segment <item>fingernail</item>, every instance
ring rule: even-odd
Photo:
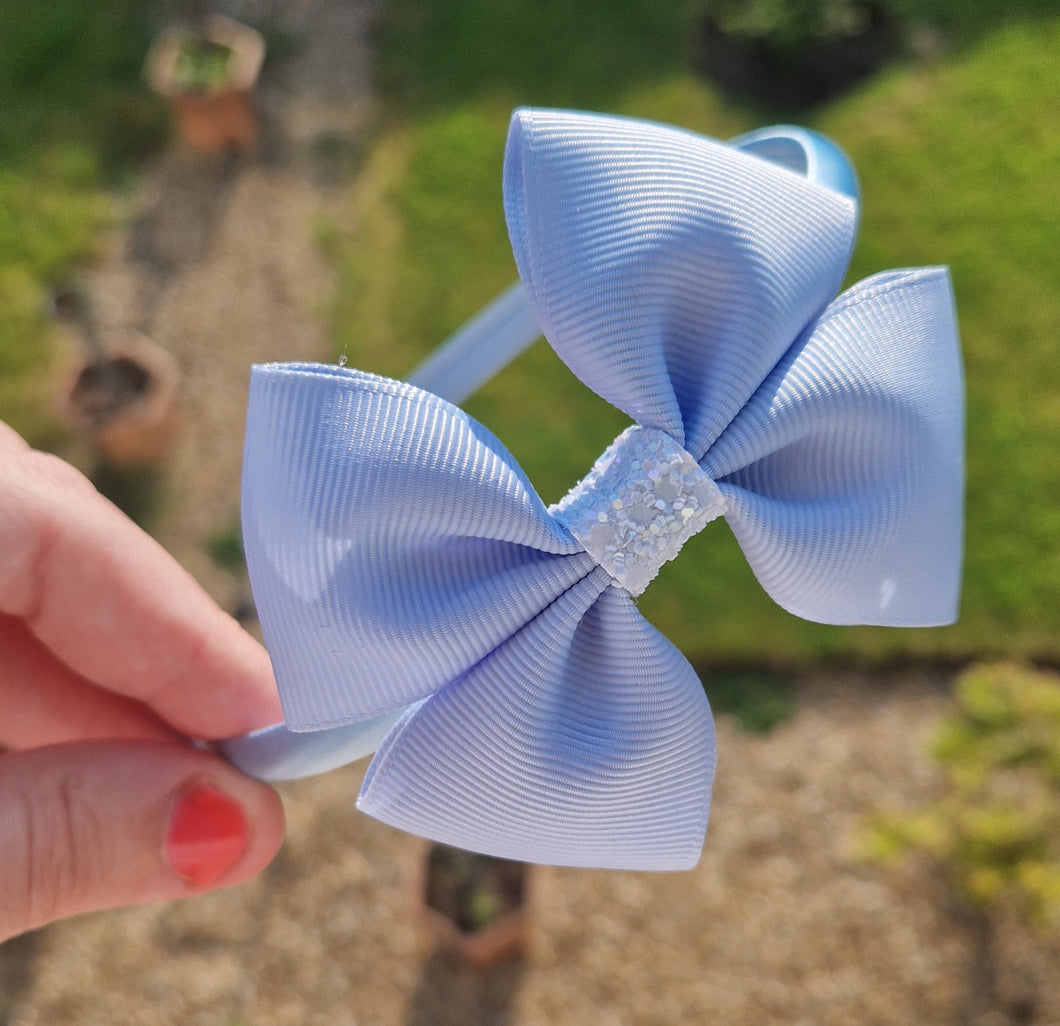
[[[243,856],[249,840],[249,829],[241,806],[227,795],[210,786],[201,785],[179,794],[172,809],[165,839],[165,857],[174,871],[196,887],[205,887],[215,882]]]

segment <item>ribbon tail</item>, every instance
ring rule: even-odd
[[[362,722],[310,732],[295,732],[282,723],[214,743],[211,747],[247,775],[269,782],[289,781],[325,773],[358,760],[374,752],[388,732],[407,710],[401,709]]]
[[[504,178],[505,213],[516,264],[541,328],[555,352],[587,386],[642,425],[666,431],[692,453],[706,452],[806,325],[819,314],[840,287],[854,241],[858,204],[852,196],[798,174],[773,162],[683,130],[637,120],[563,111],[520,109],[513,115],[506,148]],[[792,142],[807,160],[818,151]]]
[[[714,726],[704,690],[686,659],[639,615],[627,593],[610,586],[603,570],[587,576],[473,670],[409,712],[384,741],[369,770],[358,804],[361,810],[389,824],[436,841],[495,856],[545,864],[622,869],[673,870],[692,868],[698,860],[706,829],[715,764]]]

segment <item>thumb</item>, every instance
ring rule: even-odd
[[[275,790],[243,775],[215,755],[173,743],[137,741],[77,742],[0,755],[0,941],[53,920],[91,910],[177,898],[241,882],[259,873],[275,855],[283,838],[283,810]]]

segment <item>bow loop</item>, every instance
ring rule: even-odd
[[[702,461],[705,469],[718,483],[728,502],[727,518],[759,580],[774,600],[797,616],[826,623],[925,626],[951,623],[956,616],[962,552],[963,472],[963,384],[951,285],[945,268],[926,268],[880,274],[849,289],[798,339]]]
[[[857,217],[854,200],[784,169],[686,131],[634,120],[551,110],[519,110],[512,118],[505,161],[504,208],[518,268],[547,340],[582,381],[637,422],[666,431],[697,459],[707,450],[803,328],[837,292],[850,257]]]
[[[244,538],[256,603],[277,678],[288,727],[304,730],[357,722],[422,699],[468,668],[594,567],[579,545],[555,522],[501,443],[462,411],[430,393],[373,375],[318,365],[280,364],[253,368],[242,489]]]
[[[714,729],[704,690],[686,659],[639,615],[628,595],[609,586],[601,570],[580,582],[489,657],[399,722],[375,755],[357,806],[384,822],[448,843],[503,857],[547,864],[659,870],[690,869],[698,860],[706,828],[715,763]]]

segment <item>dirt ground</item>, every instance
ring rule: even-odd
[[[922,743],[945,700],[946,679],[926,670],[876,678],[831,674],[798,681],[798,714],[766,736],[744,735],[728,717],[718,721],[719,770],[705,854],[694,872],[658,875],[536,868],[528,953],[488,972],[468,969],[433,947],[410,895],[423,844],[361,815],[353,807],[364,765],[283,787],[290,835],[278,859],[259,881],[184,903],[91,915],[0,945],[0,1026],[324,1026],[441,1026],[445,1024],[668,1026],[691,1023],[899,1026],[940,1023],[1060,1024],[1060,941],[1041,942],[1011,923],[1000,923],[1000,1004],[980,1015],[962,1012],[970,984],[974,937],[926,866],[882,871],[858,861],[855,840],[863,815],[878,804],[909,805],[930,797],[933,781]],[[363,0],[249,0],[226,5],[235,16],[280,28],[292,43],[290,56],[268,71],[260,99],[264,133],[257,153],[233,159],[205,158],[175,147],[160,156],[129,204],[128,217],[91,281],[102,323],[140,328],[175,357],[182,373],[185,430],[161,483],[164,505],[155,533],[229,610],[245,599],[242,580],[210,559],[207,541],[237,524],[239,463],[248,365],[271,359],[330,359],[323,317],[335,283],[313,240],[318,217],[343,215],[333,161],[356,143],[371,115],[371,3]]]

